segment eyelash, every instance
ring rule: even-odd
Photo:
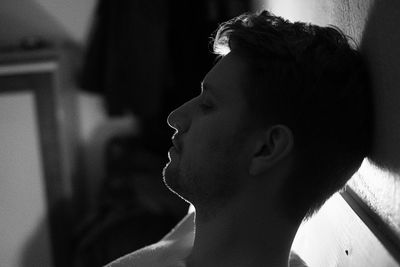
[[[198,105],[200,106],[202,110],[206,111],[211,109],[213,107],[207,104],[201,103]]]
[[[204,111],[210,111],[208,110],[212,109],[212,105],[204,103],[207,102],[203,99],[201,99],[199,104],[200,108]]]

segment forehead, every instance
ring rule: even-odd
[[[243,95],[243,91],[246,85],[246,74],[248,67],[245,61],[239,56],[232,53],[230,53],[225,56],[208,72],[203,81],[203,85],[205,90],[209,90],[213,93],[218,96],[219,95],[227,97],[228,96],[240,99],[244,102]]]
[[[203,81],[203,85],[204,91],[209,91],[217,100],[217,107],[221,107],[231,117],[238,121],[239,128],[246,131],[254,129],[257,126],[253,118],[253,115],[249,106],[246,100],[245,94],[244,92],[249,89],[248,81],[249,77],[249,67],[247,62],[241,56],[230,53],[225,56],[208,72]]]

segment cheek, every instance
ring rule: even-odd
[[[197,135],[192,141],[195,147],[195,151],[197,151],[200,153],[208,153],[212,152],[217,153],[223,151],[225,147],[229,146],[230,141],[231,137],[230,136],[231,134],[228,128],[223,125],[219,124],[211,124],[209,127],[197,130]]]
[[[229,159],[233,156],[233,153],[236,153],[235,148],[234,139],[232,135],[232,131],[226,128],[220,127],[201,132],[201,133],[197,138],[193,140],[193,149],[191,152],[193,160],[206,161],[210,164],[215,165],[212,163],[218,164]]]

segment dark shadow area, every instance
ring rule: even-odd
[[[361,44],[361,48],[367,59],[372,74],[374,107],[375,118],[374,119],[374,144],[371,159],[382,168],[391,170],[399,174],[400,168],[400,34],[399,30],[400,24],[400,2],[395,0],[390,0],[386,1],[375,1],[371,8],[362,39]]]

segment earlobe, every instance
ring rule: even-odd
[[[292,150],[294,141],[292,132],[287,126],[283,125],[274,125],[261,135],[255,147],[255,152],[251,161],[249,170],[249,174],[255,176],[264,172],[276,165],[280,161],[288,155]]]

